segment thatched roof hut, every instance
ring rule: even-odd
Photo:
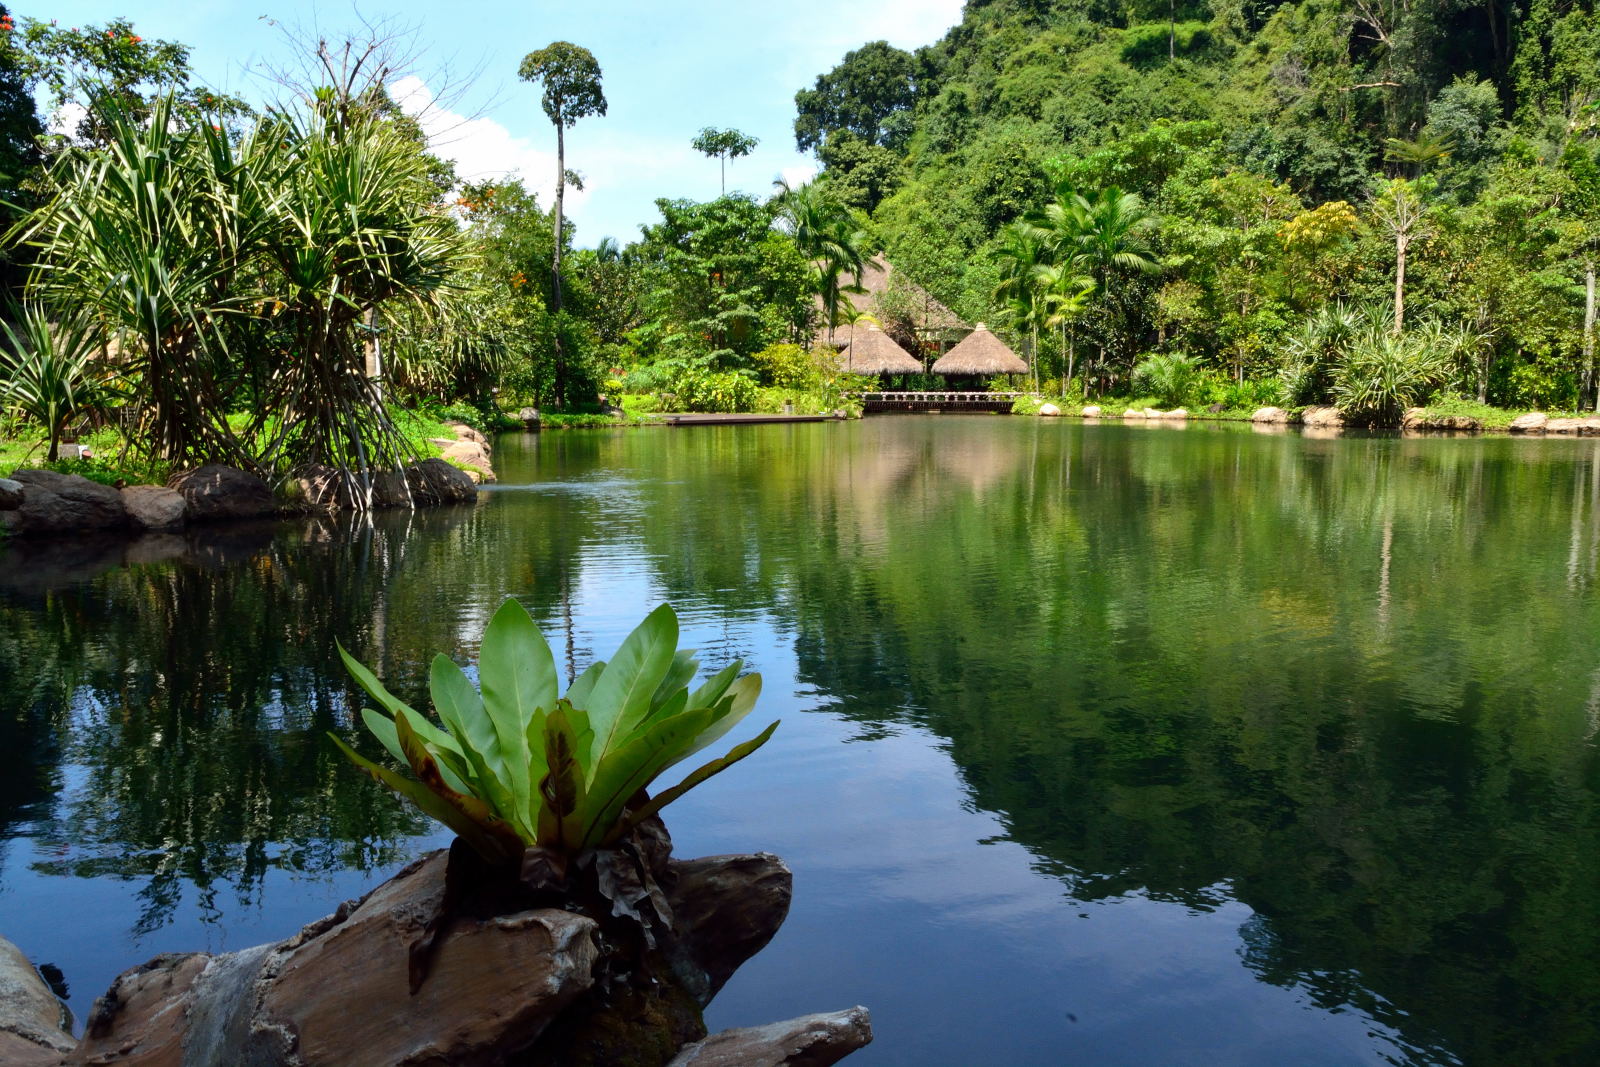
[[[974,331],[933,364],[931,372],[944,375],[986,375],[1027,373],[1028,365],[983,324],[979,322]]]
[[[923,369],[921,364],[875,324],[855,327],[853,340],[837,357],[839,366],[848,372],[871,375],[887,373],[921,373]]]
[[[840,299],[848,302],[858,311],[872,315],[882,322],[890,318],[907,317],[910,330],[923,340],[953,339],[970,328],[964,321],[927,291],[900,272],[880,253],[865,263],[860,278],[861,293],[843,292]],[[849,327],[830,327],[825,324],[824,336],[830,343],[843,344]],[[823,311],[821,297],[814,297],[814,306]],[[847,275],[841,282],[847,284],[855,279]],[[895,316],[889,314],[890,310],[898,311]]]

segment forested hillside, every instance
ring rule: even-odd
[[[1414,374],[1434,386],[1512,406],[1594,404],[1591,330],[1600,172],[1596,167],[1600,37],[1592,3],[1357,0],[1209,4],[969,0],[962,21],[941,40],[908,54],[881,42],[864,45],[797,95],[796,142],[823,163],[823,182],[863,213],[893,263],[968,317],[1008,323],[1021,346],[1036,332],[1044,375],[1065,375],[1067,352],[1088,360],[1092,384],[1114,385],[1150,354],[1185,355],[1230,378],[1279,382],[1289,403],[1326,400],[1341,367],[1355,360],[1352,338],[1367,337],[1368,372]]]

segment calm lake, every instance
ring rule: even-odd
[[[713,1030],[865,1003],[878,1040],[849,1064],[1596,1063],[1600,1046],[1600,440],[1308,438],[1235,426],[1085,426],[1074,420],[883,416],[856,423],[503,435],[494,459],[502,480],[476,507],[380,516],[373,525],[293,522],[142,542],[0,547],[0,932],[65,974],[79,1019],[118,972],[162,951],[235,949],[286,936],[448,839],[342,761],[324,731],[353,736],[354,697],[332,647],[336,637],[416,703],[433,652],[471,663],[483,624],[508,595],[526,603],[570,668],[608,654],[652,605],[672,601],[708,668],[738,657],[765,676],[763,700],[737,737],[784,720],[767,748],[666,811],[680,856],[769,849],[795,870],[795,908],[778,938],[732,980],[708,1013]]]

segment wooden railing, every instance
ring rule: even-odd
[[[864,392],[859,395],[865,412],[910,411],[988,411],[1009,412],[1015,400],[1024,394],[1019,392],[943,391],[903,391],[899,392]]]

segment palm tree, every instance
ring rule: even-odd
[[[779,191],[775,198],[777,219],[794,240],[800,252],[813,266],[813,284],[823,303],[826,321],[834,325],[839,312],[841,293],[848,291],[860,292],[860,280],[865,264],[868,235],[849,208],[815,181],[794,188],[781,179],[774,183]],[[851,285],[841,284],[847,274],[853,278]]]
[[[103,102],[100,120],[108,139],[100,152],[65,152],[50,174],[56,197],[23,223],[22,236],[35,250],[34,290],[54,307],[81,307],[95,314],[122,342],[122,373],[135,381],[142,448],[173,462],[216,460],[248,465],[244,446],[225,418],[231,404],[228,328],[258,302],[238,280],[271,223],[257,165],[276,156],[275,138],[253,136],[236,145],[209,124],[183,122],[168,94],[143,119],[119,110],[113,101]]]
[[[1097,287],[1093,278],[1084,273],[1081,256],[1074,256],[1065,262],[1042,265],[1035,268],[1035,281],[1042,295],[1046,313],[1045,326],[1059,329],[1063,348],[1067,356],[1065,382],[1070,383],[1073,377],[1075,360],[1075,338],[1069,334],[1069,328],[1084,313]]]
[[[1000,244],[995,254],[1000,263],[1001,279],[993,295],[1005,304],[1014,327],[1027,332],[1030,339],[1030,370],[1037,388],[1037,356],[1039,327],[1044,322],[1046,308],[1038,273],[1041,268],[1049,265],[1045,231],[1027,220],[1019,220],[1005,226],[1000,233]]]
[[[1100,286],[1109,293],[1111,277],[1115,271],[1153,273],[1159,270],[1159,264],[1152,258],[1146,236],[1155,226],[1155,220],[1145,208],[1139,195],[1109,186],[1092,199],[1075,192],[1071,193],[1070,213],[1074,230],[1071,234],[1075,247],[1083,253]]]
[[[1146,238],[1156,223],[1137,195],[1111,186],[1089,198],[1062,184],[1055,200],[1033,218],[1033,225],[1042,231],[1056,261],[1065,262],[1066,256],[1081,256],[1081,266],[1093,279],[1099,292],[1110,298],[1113,278],[1119,272],[1152,273],[1160,269]],[[1098,362],[1105,363],[1105,348],[1102,340]]]
[[[5,337],[0,347],[0,409],[14,410],[44,427],[48,443],[46,461],[53,462],[59,458],[59,443],[72,419],[103,407],[109,396],[103,377],[95,372],[94,361],[101,347],[92,317],[79,311],[55,324],[44,309],[30,305],[15,316],[17,322],[0,322]]]

